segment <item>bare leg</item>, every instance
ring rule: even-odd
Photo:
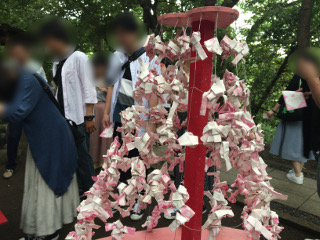
[[[300,162],[300,168],[301,172],[302,172],[304,165],[304,163],[302,162]]]
[[[295,176],[298,177],[302,176],[301,175],[301,169],[302,171],[300,162],[293,161],[292,164],[293,162],[293,167],[295,172]]]

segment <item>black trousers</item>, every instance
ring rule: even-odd
[[[116,122],[115,121],[114,126],[113,139],[116,137],[118,137],[118,140],[121,145],[123,144],[122,136],[120,132],[117,132],[117,128],[120,127],[122,127],[122,123]],[[126,172],[124,172],[120,170],[119,169],[120,173],[120,177],[119,181],[125,183],[127,183],[127,179],[128,180],[132,177],[131,174],[131,169],[127,169],[129,170]],[[131,150],[126,157],[131,158],[137,157],[139,156],[139,152],[138,149],[134,148],[136,149]]]

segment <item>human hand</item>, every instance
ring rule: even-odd
[[[271,110],[270,109],[267,113],[268,118],[271,118],[269,119],[273,118],[273,117],[275,113]]]
[[[305,100],[308,100],[310,98],[311,94],[311,92],[303,92],[303,93]],[[302,92],[303,91],[302,87],[301,89],[297,90],[297,92]]]
[[[305,100],[308,100],[310,98],[311,94],[311,92],[305,92],[303,93],[304,95]]]
[[[108,88],[102,88],[98,87],[99,91],[107,93],[108,92]]]
[[[110,126],[111,124],[110,119],[110,115],[109,114],[105,114],[103,118],[103,127],[106,128]]]
[[[86,132],[90,134],[94,132],[96,130],[95,123],[93,120],[89,121],[90,120],[85,120],[85,122]]]

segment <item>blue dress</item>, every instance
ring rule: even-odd
[[[21,122],[26,135],[35,164],[39,171],[43,179],[56,196],[61,196],[66,193],[75,173],[77,166],[77,160],[78,156],[76,147],[72,133],[66,121],[39,83],[37,79],[30,73],[24,70],[21,70],[20,76],[14,100],[6,106],[6,110],[3,119],[12,122]]]

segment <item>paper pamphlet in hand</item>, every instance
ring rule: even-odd
[[[269,119],[274,119],[274,116],[273,116],[270,118],[269,117],[267,113],[263,113],[263,119]]]
[[[282,91],[285,103],[286,103],[286,107],[289,112],[291,110],[303,108],[307,106],[304,95],[302,92],[290,91]]]
[[[100,135],[100,137],[105,138],[112,138],[114,130],[113,132],[113,128],[114,128],[113,124],[111,125],[104,130]]]

